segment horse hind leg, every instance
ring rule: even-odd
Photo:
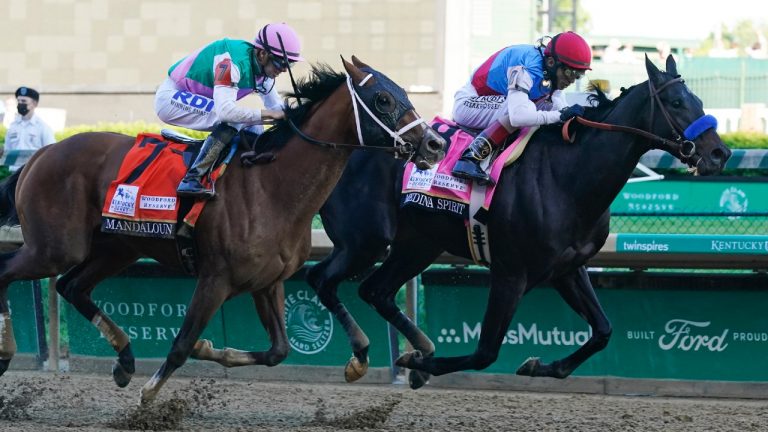
[[[16,351],[16,345],[11,316],[7,295],[8,286],[14,281],[21,280],[35,280],[55,276],[69,265],[65,260],[57,263],[50,259],[44,259],[37,255],[34,250],[25,244],[19,249],[0,255],[0,377],[7,370]]]
[[[587,359],[604,348],[607,344],[612,333],[611,325],[596,296],[585,267],[581,266],[574,272],[552,281],[553,286],[574,311],[587,321],[593,330],[593,334],[588,341],[574,352],[566,357],[548,364],[541,363],[540,358],[529,358],[517,370],[517,375],[566,378]]]
[[[118,355],[112,369],[113,379],[120,388],[128,385],[135,370],[135,360],[128,335],[102,311],[98,307],[91,299],[91,294],[97,283],[112,275],[117,273],[138,259],[138,255],[131,249],[112,242],[112,246],[102,245],[97,246],[89,258],[66,273],[57,281],[56,288],[58,293],[67,301],[85,318],[95,326],[110,344]]]
[[[280,363],[287,357],[289,350],[288,338],[285,327],[284,294],[283,282],[279,282],[267,290],[252,293],[253,300],[262,324],[267,331],[272,344],[269,350],[258,352],[243,351],[231,348],[217,349],[213,348],[212,342],[208,340],[198,340],[192,353],[192,357],[196,359],[214,361],[226,367],[232,367],[252,365],[259,365],[274,366]]]
[[[485,313],[482,321],[479,340],[476,351],[468,355],[451,357],[426,357],[406,353],[397,360],[396,364],[402,366],[427,372],[436,376],[458,371],[485,369],[496,361],[503,341],[517,306],[525,290],[526,282],[519,269],[509,274],[512,270],[498,265],[491,268],[491,288],[489,294]]]

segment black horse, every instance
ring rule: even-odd
[[[335,247],[330,256],[308,271],[308,281],[326,307],[336,316],[349,336],[354,354],[344,371],[348,381],[354,381],[366,373],[369,341],[336,295],[337,285],[346,278],[364,271],[389,252],[382,265],[362,282],[358,294],[406,337],[417,351],[402,354],[396,364],[412,369],[409,379],[412,389],[422,386],[430,375],[440,375],[456,371],[486,368],[496,360],[503,340],[521,296],[539,284],[549,281],[565,300],[592,327],[592,336],[583,346],[565,358],[545,364],[531,357],[516,372],[521,375],[564,378],[608,343],[612,329],[589,280],[585,264],[605,244],[609,227],[609,206],[625,184],[642,155],[651,148],[664,148],[703,175],[720,172],[731,153],[711,127],[691,142],[680,138],[685,128],[704,115],[701,99],[693,94],[677,74],[675,60],[669,56],[663,73],[646,58],[648,81],[625,90],[612,102],[601,93],[595,96],[596,107],[586,109],[585,118],[625,128],[643,129],[639,134],[576,126],[578,136],[573,144],[562,139],[559,126],[539,128],[518,161],[503,171],[488,216],[489,243],[492,258],[490,291],[478,346],[473,354],[455,357],[434,357],[434,343],[395,305],[395,295],[402,285],[425,269],[443,252],[471,259],[465,225],[457,219],[411,208],[398,209],[403,165],[375,155],[355,154],[321,212],[325,228]],[[372,176],[390,178],[385,183],[361,181]]]

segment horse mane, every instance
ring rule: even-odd
[[[285,120],[280,120],[271,128],[261,135],[253,145],[253,152],[259,154],[278,150],[284,146],[291,136],[295,134],[287,120],[291,120],[296,126],[300,125],[316,103],[325,99],[346,80],[346,74],[334,71],[328,64],[318,63],[312,65],[308,76],[300,78],[296,84],[294,91],[285,94]]]
[[[613,100],[609,99],[605,93],[598,88],[595,88],[595,93],[588,96],[587,99],[590,102],[591,106],[585,107],[585,117],[589,120],[598,121],[604,119],[617,105],[623,99],[636,88],[640,84],[636,84],[628,88],[621,88],[621,92],[619,96]]]

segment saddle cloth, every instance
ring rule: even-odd
[[[470,246],[475,262],[482,265],[490,265],[490,254],[488,249],[486,219],[488,211],[496,190],[496,185],[503,169],[518,159],[538,126],[522,128],[516,138],[502,150],[501,154],[493,161],[489,172],[494,184],[486,186],[479,186],[470,181],[454,177],[451,172],[456,162],[475,137],[452,121],[436,116],[430,124],[450,145],[446,157],[436,166],[427,170],[419,170],[411,161],[405,166],[400,207],[415,206],[424,210],[446,214],[462,219],[467,227]]]
[[[436,117],[430,124],[438,133],[449,141],[450,145],[446,156],[437,166],[427,170],[419,170],[411,161],[405,166],[401,199],[401,206],[416,205],[430,211],[446,213],[466,220],[469,216],[469,205],[473,187],[478,187],[470,181],[454,177],[451,172],[456,162],[475,137],[450,120]],[[491,166],[490,175],[494,183],[486,188],[482,206],[487,212],[496,189],[495,184],[499,179],[502,169],[515,161],[521,155],[531,136],[538,127],[522,128],[517,138],[504,149]]]
[[[106,194],[102,214],[102,232],[145,237],[172,239],[176,237],[181,201],[176,195],[176,189],[187,170],[184,154],[190,145],[165,139],[161,135],[149,133],[141,133],[136,138],[134,145],[125,156],[115,180],[111,182]],[[185,206],[189,211],[186,215],[184,222],[192,228],[207,201],[201,200]],[[220,176],[233,152],[230,152],[229,157],[213,171],[210,179],[214,180]],[[207,175],[201,183],[208,185]]]

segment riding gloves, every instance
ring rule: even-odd
[[[578,104],[575,104],[564,108],[559,112],[561,113],[560,118],[561,121],[564,122],[573,117],[580,116],[584,116],[584,107]]]

